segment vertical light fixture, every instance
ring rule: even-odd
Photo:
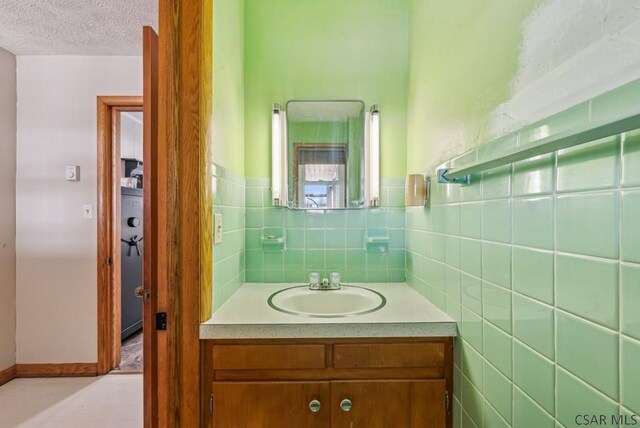
[[[281,150],[282,145],[281,140],[282,136],[281,135],[282,128],[281,123],[281,110],[280,105],[276,103],[273,105],[272,116],[272,192],[273,206],[280,206],[282,199],[281,191],[282,173],[283,175],[281,157],[282,159]]]
[[[371,106],[369,118],[370,123],[369,140],[369,200],[370,206],[375,207],[380,206],[380,134],[379,111],[378,104]]]
[[[273,105],[272,114],[272,181],[271,185],[272,191],[272,202],[273,206],[281,206],[286,204],[287,200],[287,162],[286,139],[286,113],[282,111],[280,105],[276,103]]]

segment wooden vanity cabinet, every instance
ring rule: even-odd
[[[320,403],[328,404],[330,400],[330,382],[213,382],[213,427],[289,427],[322,428],[330,426],[330,406],[321,404],[317,412],[312,412],[309,407],[309,403],[316,399]]]
[[[319,428],[451,428],[452,366],[452,337],[439,338],[357,339],[342,339],[204,340],[202,360],[202,426],[217,428],[286,428],[290,427]]]
[[[410,428],[445,427],[446,423],[445,380],[377,380],[375,381],[331,381],[331,427],[347,428],[364,427],[372,428],[405,427]],[[349,411],[344,411],[341,404],[344,400],[348,400],[351,407]]]

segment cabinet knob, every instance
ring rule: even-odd
[[[349,412],[350,411],[352,407],[352,403],[351,400],[347,399],[343,399],[340,404],[340,408],[345,412]]]
[[[316,413],[320,411],[321,405],[320,401],[319,401],[315,399],[309,403],[309,409],[312,411],[310,412]]]

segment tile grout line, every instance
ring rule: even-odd
[[[618,405],[619,413],[621,413],[623,397],[623,343],[622,326],[623,322],[622,315],[622,294],[621,290],[622,278],[622,262],[623,258],[622,249],[623,223],[622,225],[623,203],[623,190],[622,185],[624,170],[624,152],[626,136],[624,132],[620,137],[619,151],[618,192],[618,213],[617,219],[618,247],[618,260],[617,271],[618,275],[617,280],[618,306]]]

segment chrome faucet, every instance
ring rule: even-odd
[[[310,281],[309,290],[336,290],[340,289],[340,277],[339,273],[335,272],[331,272],[331,281],[327,278],[323,278],[322,281],[319,281],[319,274],[314,272],[310,274]]]

